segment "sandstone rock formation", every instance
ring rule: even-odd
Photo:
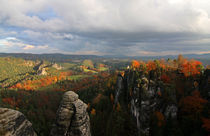
[[[78,100],[78,95],[72,91],[69,91],[64,94],[64,95],[58,110],[57,113],[56,120],[55,124],[54,124],[50,134],[52,136],[91,136],[90,129],[90,123],[89,116],[86,110],[87,110],[87,105],[84,103],[79,99]]]
[[[79,99],[77,94],[71,91],[67,91],[64,95],[56,115],[56,120],[55,124],[54,124],[50,134],[52,136],[91,136],[90,129],[90,123],[89,116],[86,110],[87,110],[87,105],[84,103]],[[26,118],[23,114],[18,111],[10,109],[4,108],[0,108],[0,136],[37,136],[35,132],[32,127],[32,125]]]
[[[51,66],[54,68],[58,70],[61,70],[63,68],[60,66],[56,63],[55,63]]]
[[[176,94],[172,91],[170,91],[170,95],[171,101],[166,103],[163,103],[163,98],[159,96],[159,93],[163,90],[162,86],[163,86],[160,80],[160,75],[157,73],[153,73],[149,75],[145,75],[144,73],[135,71],[132,71],[128,69],[125,73],[124,77],[118,74],[117,87],[115,95],[115,104],[119,102],[120,101],[119,96],[125,97],[124,98],[123,102],[129,104],[130,106],[130,111],[133,117],[135,118],[138,131],[138,135],[150,136],[150,123],[152,115],[157,111],[161,112],[164,116],[166,120],[169,118],[176,120],[178,110],[176,100]]]
[[[120,75],[118,75],[117,81],[117,85],[115,98],[116,98],[114,103],[116,104],[114,105],[117,105],[119,96],[121,92],[121,91],[123,88],[123,77]]]
[[[38,70],[37,74],[40,75],[47,75],[46,69],[45,68],[41,68],[43,69]]]
[[[18,111],[10,109],[4,108],[0,108],[0,136],[36,136],[36,134],[33,129],[32,126],[32,125],[26,118],[23,114]]]

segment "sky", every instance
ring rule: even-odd
[[[72,54],[95,55],[112,55],[135,56],[157,56],[161,55],[194,54],[210,53],[210,0],[0,0],[0,52],[13,53],[55,53]]]

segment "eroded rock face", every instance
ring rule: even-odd
[[[121,94],[122,97],[122,95],[126,97],[127,103],[127,104],[131,105],[129,106],[131,113],[135,120],[138,131],[138,135],[140,135],[149,136],[151,130],[150,126],[150,122],[156,111],[162,113],[166,121],[170,118],[171,119],[176,120],[178,111],[176,99],[176,94],[171,90],[170,89],[170,93],[166,94],[171,98],[166,103],[161,95],[163,90],[163,84],[161,80],[160,79],[160,74],[154,72],[149,73],[149,75],[145,75],[144,73],[136,71],[132,71],[128,70],[127,72],[126,70],[124,77],[118,76],[116,93],[115,98],[115,104],[119,102],[119,98]],[[122,85],[120,84],[125,83]]]
[[[58,110],[57,112],[56,121],[51,131],[50,135],[53,136],[91,136],[90,129],[90,123],[89,116],[86,110],[87,110],[87,105],[80,100],[79,98],[78,100],[78,95],[72,91],[69,91],[64,94],[64,95]]]
[[[116,98],[114,103],[115,103],[116,106],[118,102],[118,99],[123,88],[123,79],[121,75],[118,75],[117,81],[117,85],[115,97]]]
[[[46,69],[44,68],[41,69],[37,71],[39,72],[37,72],[39,76],[40,75],[47,75]]]
[[[18,111],[10,109],[4,108],[0,108],[0,136],[37,136],[32,127],[32,125],[26,118],[23,114]]]

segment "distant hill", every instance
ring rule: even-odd
[[[190,57],[203,58],[209,58],[210,60],[210,53],[206,54],[187,54],[186,56]]]
[[[0,53],[0,57],[12,57],[21,58],[29,60],[40,60],[57,61],[61,62],[66,61],[77,60],[77,59],[81,60],[88,59],[94,59],[99,58],[99,56],[93,55],[69,55],[54,53],[56,54],[38,54],[22,53]]]
[[[139,60],[139,59],[147,61],[147,60],[162,59],[160,58],[169,59],[167,58],[174,59],[175,59],[179,56],[177,55],[166,55],[164,56],[130,56],[132,57],[126,56],[104,56],[105,58],[109,58],[124,59],[135,59]],[[210,53],[206,54],[185,54],[183,55],[185,58],[194,59],[201,61],[204,65],[210,64]]]
[[[79,60],[92,59],[90,60],[105,59],[132,59],[151,60],[165,58],[163,59],[168,59],[168,58],[172,59],[176,59],[178,55],[174,55],[156,56],[129,56],[117,55],[119,56],[113,55],[98,56],[96,55],[71,55],[55,53],[56,54],[39,54],[21,53],[0,53],[0,57],[10,57],[8,56],[14,57],[21,58],[29,60],[45,60],[59,62],[64,62],[68,61],[68,62],[72,61],[73,62]],[[184,54],[183,56],[190,59],[191,58],[201,61],[204,65],[210,64],[210,53],[206,54]]]

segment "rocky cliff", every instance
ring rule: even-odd
[[[158,120],[158,125],[162,126],[161,125],[170,121],[176,123],[179,111],[177,94],[174,86],[169,84],[164,84],[161,78],[161,73],[157,71],[150,71],[149,73],[141,71],[132,70],[128,69],[123,75],[118,75],[116,92],[115,93],[115,104],[119,103],[123,103],[124,105],[128,105],[128,109],[131,115],[134,119],[138,130],[137,135],[141,135],[146,136],[153,135],[151,131],[151,125],[154,121],[154,115],[159,116],[160,120]],[[210,88],[209,84],[210,78],[210,74],[209,70],[206,70],[203,76],[198,79],[196,79],[199,84],[198,89],[204,91],[200,94],[205,93],[203,97],[207,97],[209,100],[210,92]]]
[[[91,136],[90,129],[90,123],[89,116],[87,111],[87,105],[84,103],[79,99],[77,94],[71,91],[69,91],[64,94],[58,110],[56,114],[56,120],[51,131],[50,135],[53,136]],[[36,136],[36,134],[32,127],[32,125],[26,118],[23,114],[18,111],[10,109],[4,108],[0,108],[0,136]]]
[[[18,111],[10,109],[4,108],[0,108],[0,135],[3,136],[36,136],[36,134],[33,129],[32,126],[32,125],[26,118],[23,114]]]
[[[57,115],[55,124],[54,125],[50,135],[53,136],[91,136],[90,129],[90,123],[89,116],[87,112],[87,105],[84,103],[79,99],[78,100],[78,95],[72,91],[69,91],[64,94],[63,98],[56,115]]]

